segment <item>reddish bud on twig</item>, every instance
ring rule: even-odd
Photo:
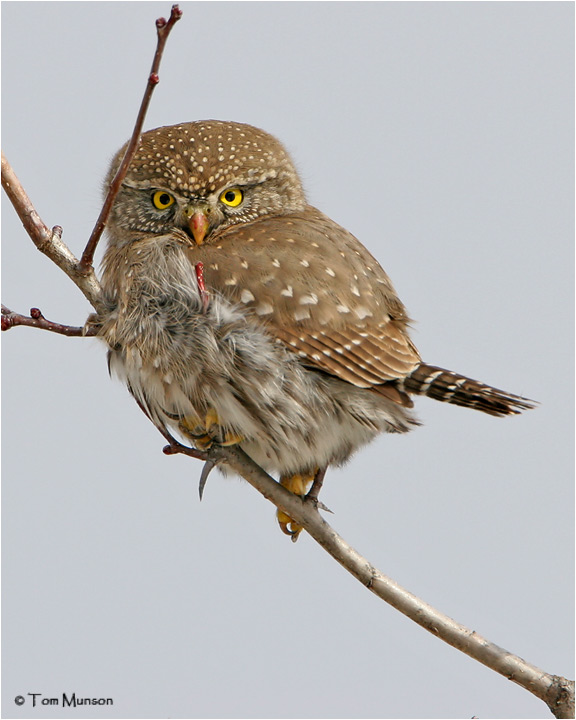
[[[83,327],[70,326],[46,320],[39,308],[31,308],[29,317],[14,312],[8,308],[2,305],[2,317],[1,330],[7,330],[16,326],[26,326],[49,331],[71,337],[95,336],[97,333],[94,328],[88,328],[85,331]]]
[[[162,17],[161,17],[156,20],[156,26],[158,29],[162,29],[167,23],[166,19]]]
[[[153,85],[155,85],[159,83],[159,76],[156,74],[155,73],[151,73],[149,77],[149,83]]]

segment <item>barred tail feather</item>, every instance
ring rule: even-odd
[[[503,391],[445,369],[421,363],[403,382],[403,388],[406,392],[427,396],[440,401],[471,408],[496,416],[503,416],[517,414],[525,410],[535,407],[536,403],[532,400]]]

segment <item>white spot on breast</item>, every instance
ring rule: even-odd
[[[313,293],[310,294],[301,296],[299,300],[299,304],[303,305],[316,304],[318,303],[318,296]]]
[[[348,313],[351,311],[350,310],[347,306],[343,305],[338,305],[337,308],[336,308],[339,313],[344,314]]]
[[[243,303],[248,303],[254,301],[255,299],[254,295],[249,291],[249,290],[245,289],[241,291],[241,298],[240,298]]]
[[[225,278],[224,284],[228,286],[235,286],[237,283],[237,278],[234,276],[231,277],[226,279]]]
[[[247,269],[248,269],[249,265],[248,265],[247,261],[244,260],[240,263],[242,268]]]
[[[354,311],[358,318],[362,319],[366,317],[372,317],[372,313],[368,308],[361,306],[354,308]]]
[[[360,297],[360,292],[357,286],[355,285],[351,285],[351,292],[358,297]]]
[[[214,263],[212,265],[211,263],[209,267],[214,270],[218,270],[219,268],[218,264]]]
[[[294,319],[298,321],[310,318],[310,312],[308,308],[303,308],[296,310],[293,315]]]
[[[280,267],[280,263],[278,259],[277,260],[276,258],[272,260],[272,264],[276,267]]]
[[[325,267],[325,272],[332,277],[335,277],[336,274],[335,273],[331,268],[327,267],[326,269]]]
[[[308,261],[305,259],[304,259],[300,261],[300,264],[305,267],[309,267],[310,266]]]
[[[257,315],[264,315],[271,314],[273,311],[273,307],[271,304],[267,303],[261,303],[256,309],[255,311]]]
[[[282,289],[280,294],[287,297],[292,297],[293,295],[293,290],[292,286],[288,285],[285,289]]]

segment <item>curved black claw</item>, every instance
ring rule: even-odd
[[[208,477],[210,473],[216,465],[216,463],[210,460],[207,460],[204,465],[201,474],[199,484],[199,492],[200,502],[202,499],[204,490]]]

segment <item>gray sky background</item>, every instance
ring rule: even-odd
[[[505,421],[420,398],[416,404],[423,426],[407,436],[383,436],[339,471],[330,471],[322,494],[335,528],[384,573],[459,621],[551,673],[573,676],[573,52],[574,4],[565,2],[461,3],[182,2],[184,16],[170,39],[146,128],[211,117],[252,123],[278,136],[292,152],[313,203],[353,232],[386,268],[415,322],[413,337],[425,359],[542,402],[538,410]],[[199,462],[161,454],[164,442],[119,383],[108,379],[104,348],[94,339],[71,339],[19,327],[3,337],[3,717],[460,718],[540,718],[548,715],[543,704],[518,687],[449,648],[371,595],[304,534],[295,546],[276,527],[273,508],[244,482],[212,474],[202,504],[198,500]],[[101,181],[114,151],[129,137],[156,44],[154,18],[169,13],[170,2],[3,2],[2,7],[3,149],[47,225],[62,224],[66,243],[79,256],[99,211]],[[50,320],[82,325],[91,308],[69,280],[35,250],[3,197],[2,301],[22,313],[37,305]],[[74,691],[80,696],[114,698],[112,709],[31,708],[27,692],[55,698]],[[22,708],[13,703],[19,693],[28,699]]]

